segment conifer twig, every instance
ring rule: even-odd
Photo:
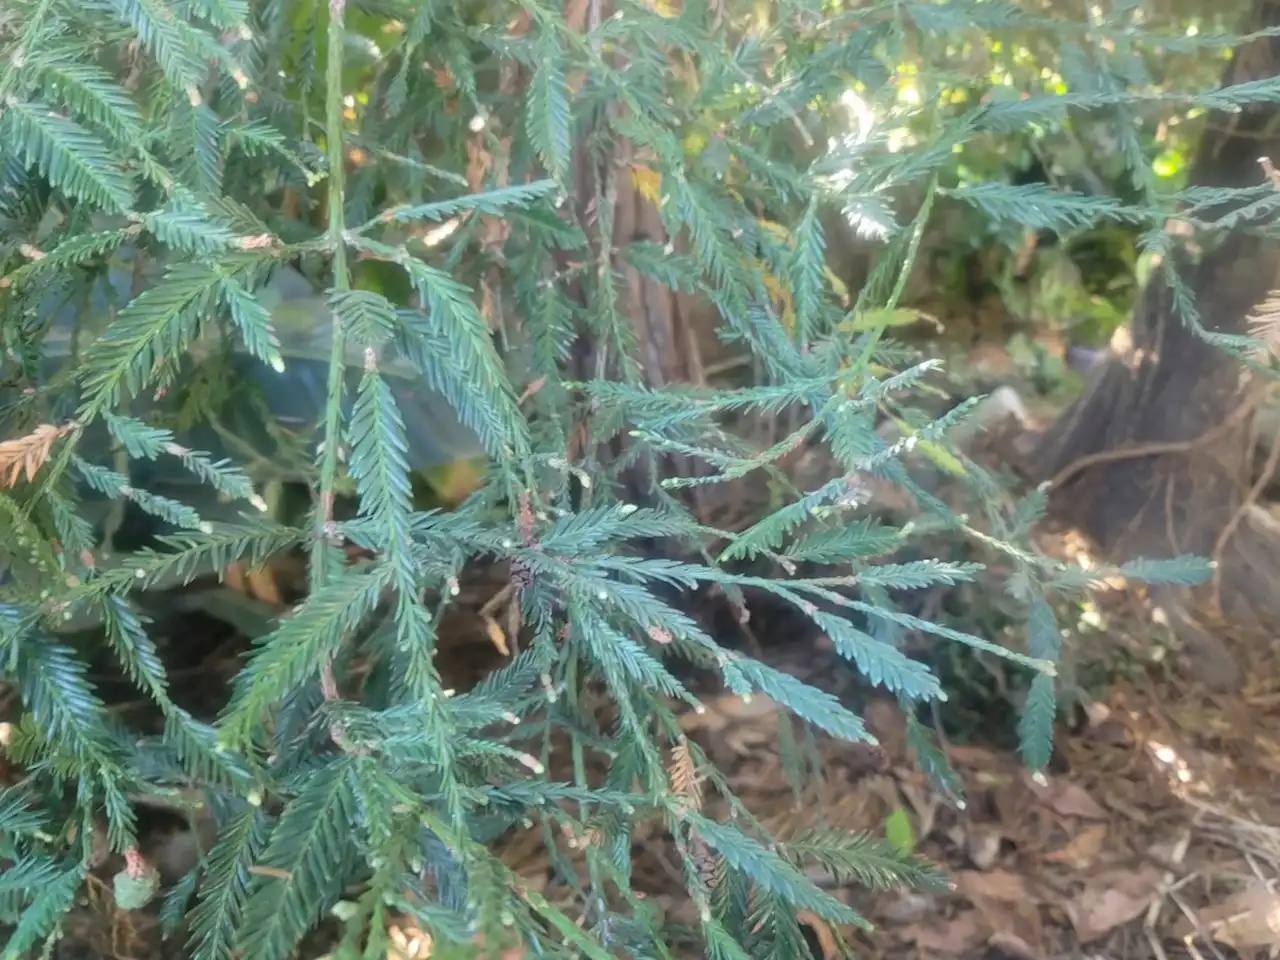
[[[327,662],[321,666],[321,683],[322,693],[326,702],[332,703],[341,699],[333,669],[332,662]],[[341,722],[335,721],[330,726],[330,736],[336,746],[345,752],[350,753],[365,752],[353,744],[347,736],[345,728]]]
[[[328,162],[328,241],[331,248],[333,281],[331,294],[349,290],[350,282],[346,256],[344,177],[342,78],[345,24],[345,0],[329,0],[328,55],[326,78],[326,142]],[[325,585],[330,575],[326,554],[331,535],[340,443],[341,409],[345,356],[345,331],[340,313],[333,309],[331,351],[329,364],[316,522],[310,554],[308,578],[312,593]],[[337,689],[333,677],[331,660],[320,665],[326,700],[337,698]],[[347,749],[345,734],[339,724],[334,724],[330,733],[340,749]]]
[[[19,70],[23,66],[32,41],[38,37],[46,17],[53,5],[53,0],[41,0],[40,4],[30,17],[15,50],[12,51],[3,73],[0,77],[0,103],[8,95]]]
[[[909,276],[915,264],[938,187],[938,178],[936,173],[928,182],[924,199],[915,220],[906,253],[889,300],[883,311],[883,319],[872,328],[853,369],[860,372],[865,370],[876,348],[888,327],[890,317],[903,296]]]
[[[343,132],[343,101],[342,90],[345,12],[345,0],[329,0],[330,18],[328,33],[328,56],[326,80],[326,131],[329,185],[328,192],[328,242],[332,257],[333,293],[344,292],[351,287],[346,255]],[[334,310],[320,472],[320,498],[309,576],[313,590],[323,585],[327,577],[327,566],[322,560],[332,521],[337,471],[345,350],[345,332],[340,315]]]

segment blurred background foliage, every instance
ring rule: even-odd
[[[1164,191],[1183,188],[1187,158],[1204,123],[1203,111],[1184,109],[1176,94],[1212,87],[1229,52],[1206,45],[1206,38],[1234,30],[1245,5],[1177,2],[1093,4],[1086,13],[1106,30],[1092,34],[1052,3],[890,4],[826,4],[821,19],[782,2],[725,6],[722,14],[743,58],[774,60],[776,77],[829,68],[835,80],[805,103],[765,102],[764,108],[789,112],[794,122],[777,125],[768,159],[780,162],[769,195],[744,196],[765,227],[793,221],[798,212],[784,172],[816,159],[842,140],[873,134],[896,152],[921,150],[940,126],[981,102],[1039,94],[1092,95],[1117,79],[1150,95],[1140,106],[1126,105],[1147,165]],[[940,174],[941,193],[902,301],[931,318],[898,331],[950,353],[977,388],[1015,376],[1060,399],[1080,381],[1066,363],[1068,346],[1103,347],[1128,313],[1145,271],[1136,251],[1137,229],[1107,221],[1058,232],[1028,229],[946,196],[946,189],[994,182],[1041,183],[1133,204],[1140,194],[1113,128],[1117,117],[1105,110],[1066,114],[1055,126],[1034,123],[1016,133],[979,135],[956,147]],[[228,45],[239,56],[255,56],[250,104],[289,138],[292,163],[278,163],[284,143],[254,120],[219,120],[219,90],[206,90],[204,104],[189,109],[188,141],[174,159],[193,183],[224,187],[228,202],[298,247],[297,269],[275,276],[266,296],[289,355],[309,362],[291,364],[287,387],[273,391],[214,350],[164,398],[168,426],[212,425],[220,445],[256,463],[264,480],[300,479],[308,467],[301,412],[317,409],[327,332],[321,295],[323,255],[308,256],[306,244],[325,221],[324,186],[316,175],[323,146],[323,86],[314,82],[316,64],[325,62],[326,0],[268,4],[262,43]],[[537,35],[522,12],[498,32],[490,26],[513,9],[502,4],[429,2],[418,6],[365,0],[352,6],[346,36],[347,117],[354,127],[347,150],[349,218],[360,224],[390,206],[427,203],[441,181],[476,191],[493,182],[518,182],[536,158],[505,151],[529,146],[510,132],[531,119],[508,56],[530,65],[538,57]],[[669,104],[686,158],[699,170],[745,191],[758,187],[763,156],[725,138],[755,94],[701,96],[695,51],[675,48],[668,59],[676,95]],[[467,216],[414,221],[387,236],[470,283],[502,265],[487,217]],[[446,410],[418,439],[428,447],[420,476],[441,502],[455,502],[479,481],[474,440],[451,424]],[[826,216],[830,278],[846,296],[864,283],[873,249],[884,231],[871,210]],[[829,64],[830,38],[870,22],[888,23],[903,57],[889,72],[875,56]],[[134,274],[128,245],[90,270],[106,271],[91,305],[99,321],[145,279]],[[365,257],[353,265],[353,284],[406,306],[411,298],[410,282],[394,263]],[[61,291],[84,290],[77,276],[65,275],[45,290],[41,318],[68,333],[83,304],[60,301]],[[483,305],[511,357],[532,348],[503,324],[503,305],[489,292]],[[638,157],[628,172],[638,193],[656,200],[659,176]],[[656,35],[680,11],[657,0],[645,9]],[[453,26],[443,47],[432,42],[431,23]],[[266,407],[284,418],[284,434],[257,415]],[[28,332],[6,330],[9,350],[22,350]],[[225,138],[240,146],[225,163],[215,146]],[[788,292],[773,285],[785,318]],[[298,144],[314,143],[314,153],[292,156]],[[711,327],[715,313],[707,308],[697,319]],[[832,182],[849,174],[832,161]],[[293,410],[286,395],[309,399]],[[964,362],[979,344],[989,351]],[[908,19],[927,29],[906,31]]]
[[[624,4],[661,40],[665,23],[708,7],[720,17],[742,64],[771,63],[771,75],[793,80],[826,71],[823,83],[793,83],[808,99],[760,98],[744,68],[740,85],[700,84],[698,51],[673,43],[666,54],[671,96],[665,106],[686,161],[695,172],[724,183],[754,211],[765,234],[786,247],[801,210],[787,177],[824,157],[835,196],[854,174],[844,159],[848,143],[876,137],[898,155],[951,149],[939,173],[939,193],[893,324],[895,334],[946,359],[949,390],[962,397],[1008,382],[1055,410],[1080,387],[1090,350],[1103,347],[1126,318],[1147,269],[1137,251],[1138,227],[1106,220],[1060,231],[1029,228],[948,196],[946,191],[989,183],[1040,184],[1128,204],[1143,202],[1114,124],[1131,121],[1157,188],[1171,193],[1186,187],[1186,164],[1206,120],[1177,96],[1214,87],[1230,51],[1208,41],[1238,29],[1245,3],[1117,2],[1087,7],[1089,23],[1057,3],[826,3],[820,15],[784,2],[672,4],[658,0]],[[314,81],[326,58],[327,0],[265,4],[259,43],[223,38],[254,76],[250,93],[215,85],[201,91],[201,105],[152,104],[173,111],[178,137],[172,160],[183,177],[225,197],[220,213],[265,228],[296,247],[291,266],[275,271],[260,298],[277,329],[288,365],[282,379],[214,343],[150,405],[154,423],[187,432],[194,445],[245,464],[278,519],[295,523],[306,509],[331,319],[322,294],[328,257],[313,240],[325,224],[324,85]],[[431,202],[441,188],[476,193],[538,174],[531,137],[511,135],[537,122],[559,122],[532,114],[526,85],[541,42],[531,20],[539,11],[505,4],[359,0],[347,13],[345,70],[349,223],[366,224],[385,210]],[[383,243],[404,246],[482,293],[481,312],[495,331],[516,383],[534,383],[545,345],[526,340],[500,285],[483,282],[497,270],[519,275],[526,265],[502,259],[503,239],[526,224],[575,231],[531,209],[513,208],[505,222],[470,213],[378,223]],[[3,335],[25,378],[32,344],[44,339],[46,364],[75,357],[75,339],[93,331],[163,268],[163,261],[136,261],[127,243],[104,257],[43,278],[16,295],[40,301],[28,315],[53,329],[43,337],[7,325]],[[455,505],[483,481],[483,451],[439,397],[407,383],[402,395],[422,506]],[[979,103],[1041,95],[1091,96],[1121,83],[1147,96],[1123,109],[1064,112],[1057,122],[971,137],[953,148],[933,141],[938,130]],[[825,213],[829,282],[850,308],[866,284],[894,211],[871,204]],[[353,263],[353,285],[408,307],[413,294],[403,269],[368,256]],[[139,483],[218,515],[209,491],[180,470],[165,476],[141,461]],[[709,376],[732,360],[733,347],[716,341],[716,310],[704,302],[690,309]],[[746,112],[785,114],[762,149],[734,139]],[[12,430],[50,419],[38,401],[59,396],[56,376],[46,391],[10,407]],[[625,172],[639,196],[658,202],[662,180],[648,159],[637,155]],[[150,521],[137,530],[102,497],[99,521],[125,534],[123,548],[145,542]],[[66,227],[48,196],[21,201],[45,216],[34,241]],[[906,178],[886,194],[912,210],[924,187]],[[785,324],[790,319],[789,292],[776,278],[770,288]],[[867,51],[832,43],[868,27]],[[532,393],[534,414],[554,412],[556,398]],[[569,0],[564,15],[583,17],[587,6]],[[627,253],[634,260],[652,254],[637,242]],[[85,301],[84,273],[97,276]],[[0,245],[21,235],[0,230]],[[99,429],[103,457],[111,438]],[[606,110],[604,100],[577,109]]]

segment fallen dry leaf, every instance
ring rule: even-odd
[[[934,898],[903,891],[881,908],[881,914],[886,921],[900,925],[905,925],[918,923],[935,910],[937,902]]]
[[[970,860],[980,871],[988,871],[992,869],[999,857],[1004,836],[998,827],[987,824],[980,825],[974,824],[968,828],[965,846]]]
[[[251,594],[259,600],[277,607],[282,607],[286,605],[279,585],[270,566],[248,569],[246,576]]]
[[[730,694],[705,699],[703,703],[706,709],[701,713],[694,711],[683,714],[678,722],[687,736],[704,731],[716,745],[726,747],[738,755],[750,754],[753,745],[776,743],[778,715],[782,708],[777,702],[764,695],[754,694],[748,699]]]
[[[907,933],[907,938],[914,941],[923,956],[941,955],[962,955],[980,946],[988,939],[989,932],[978,911],[967,911],[949,919],[938,919],[915,926]]]
[[[1031,902],[998,902],[990,900],[979,900],[977,905],[993,935],[988,943],[994,945],[996,941],[1003,941],[1009,944],[1020,944],[1022,955],[1035,956],[1038,952],[1038,945],[1044,941],[1044,932],[1038,908]]]
[[[822,960],[835,960],[840,954],[839,947],[830,929],[824,921],[810,911],[799,911],[797,915],[797,920],[811,929],[819,942]]]
[[[993,751],[979,746],[958,744],[949,746],[948,751],[948,757],[955,766],[970,769],[997,770],[1003,767],[1005,763],[1001,756]]]
[[[510,656],[510,652],[505,635],[501,627],[495,619],[486,615],[483,618],[487,636],[492,644],[501,656],[505,657]]]
[[[683,714],[679,721],[681,728],[687,733],[702,729],[714,733],[719,733],[729,726],[747,723],[765,723],[776,726],[776,715],[781,708],[776,702],[767,696],[756,694],[749,699],[732,694],[725,694],[706,698],[702,701],[706,709],[703,713],[692,712]]]
[[[1034,956],[1039,945],[1043,940],[1043,929],[1035,894],[1026,877],[1004,870],[996,870],[988,872],[965,871],[956,877],[958,891],[973,903],[994,935],[1002,935],[1025,946],[1028,955]]]
[[[1201,929],[1206,931],[1213,940],[1238,951],[1253,950],[1280,945],[1280,893],[1273,892],[1260,884],[1256,884],[1234,894],[1221,904],[1198,910],[1196,915]],[[1189,919],[1184,917],[1175,928],[1175,933],[1184,939],[1197,931]]]
[[[1056,818],[1049,809],[1035,802],[1029,802],[1024,787],[1016,775],[989,774],[990,782],[986,784],[985,798],[990,802],[994,822],[999,823],[1006,835],[1019,838],[1024,843],[1028,837],[1040,835],[1048,824],[1041,822],[1052,820],[1056,822]],[[975,780],[981,784],[981,774]]]
[[[1051,779],[1043,786],[1036,783],[1029,775],[1025,775],[1025,782],[1039,801],[1060,815],[1078,817],[1085,819],[1100,820],[1108,820],[1108,814],[1091,796],[1084,788],[1069,781],[1058,778]]]
[[[563,9],[564,20],[569,29],[578,33],[585,32],[587,25],[587,15],[589,4],[586,0],[568,0]]]
[[[887,754],[896,758],[905,755],[905,747],[907,736],[906,720],[901,708],[893,701],[881,697],[871,701],[863,711],[863,720],[868,730],[875,735]]]
[[[1064,846],[1047,854],[1046,859],[1053,862],[1066,864],[1081,870],[1089,868],[1097,858],[1103,847],[1107,836],[1108,828],[1105,824],[1093,824],[1085,827]]]
[[[1006,870],[995,870],[987,872],[963,871],[955,875],[956,888],[960,894],[975,902],[980,898],[993,900],[999,902],[1020,902],[1028,899],[1031,895],[1026,878]]]
[[[1087,943],[1097,939],[1114,929],[1140,916],[1160,891],[1162,872],[1149,864],[1136,869],[1119,869],[1106,872],[1090,879],[1084,890],[1064,906],[1081,941]]]
[[[1017,960],[1040,960],[1042,953],[1016,934],[1005,931],[998,931],[989,938],[988,945],[998,953]]]

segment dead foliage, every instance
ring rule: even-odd
[[[31,482],[50,456],[54,445],[57,441],[77,428],[75,422],[63,425],[41,424],[26,436],[0,442],[0,484],[7,488],[16,486],[25,477],[26,482]]]

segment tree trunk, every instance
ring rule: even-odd
[[[573,345],[570,368],[574,377],[583,381],[617,374],[625,364],[636,362],[647,385],[658,387],[678,383],[704,383],[701,339],[697,318],[688,316],[674,291],[637,271],[618,253],[625,245],[640,240],[664,245],[670,242],[657,207],[643,196],[632,178],[633,146],[624,138],[618,137],[607,157],[593,155],[590,131],[575,142],[572,155],[573,199],[577,221],[587,227],[591,256],[600,271],[611,270],[616,277],[617,311],[630,321],[637,352],[625,359],[613,353],[588,329],[580,329]],[[568,28],[581,34],[596,29],[612,12],[612,0],[565,0],[563,7]],[[655,484],[658,480],[642,461],[628,469],[622,479],[632,502],[649,504],[654,498]],[[670,457],[658,470],[691,476],[698,467],[683,457]],[[611,235],[606,241],[595,228],[601,203],[610,205]],[[571,439],[570,460],[587,451],[578,448],[586,442],[589,424],[583,423]],[[624,442],[616,438],[610,448],[590,452],[603,462],[623,455]],[[586,284],[579,280],[571,284],[572,295],[584,306],[590,300]],[[696,488],[686,494],[696,507],[699,497]],[[561,268],[568,268],[568,259],[562,256]]]
[[[1052,508],[1091,537],[1109,558],[1162,557],[1191,553],[1219,560],[1213,585],[1189,596],[1183,591],[1157,587],[1152,598],[1169,616],[1201,678],[1220,689],[1238,685],[1239,669],[1191,610],[1263,626],[1280,625],[1280,524],[1254,503],[1252,411],[1264,386],[1235,360],[1186,327],[1174,307],[1170,290],[1157,269],[1141,296],[1130,325],[1113,339],[1110,355],[1085,392],[1040,441],[1034,462],[1053,483]],[[1280,243],[1235,231],[1226,237],[1209,237],[1196,263],[1178,268],[1193,293],[1204,327],[1221,333],[1244,334],[1256,309],[1280,283]],[[1274,108],[1256,104],[1239,113],[1210,115],[1191,172],[1194,186],[1237,187],[1257,186],[1266,179],[1258,158],[1280,156]],[[1227,85],[1273,77],[1280,67],[1280,39],[1268,38],[1239,48],[1225,76]],[[1280,24],[1280,0],[1257,0],[1253,16],[1258,27]]]

